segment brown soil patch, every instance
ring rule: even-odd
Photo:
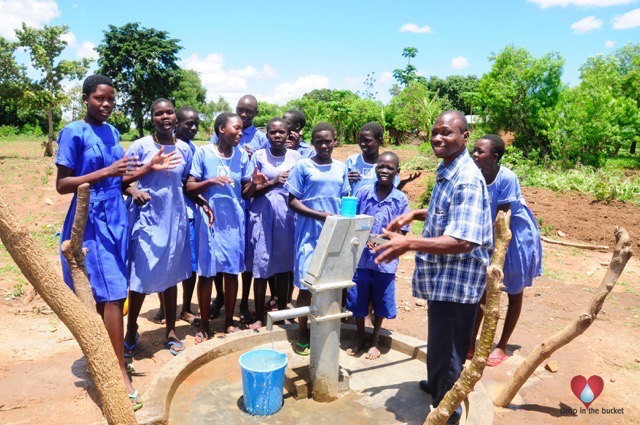
[[[524,425],[543,424],[640,423],[640,411],[637,407],[636,396],[640,391],[640,340],[640,264],[636,258],[632,258],[596,321],[584,334],[552,356],[559,364],[559,371],[553,374],[539,369],[521,392],[518,410],[497,411],[494,423],[504,425],[519,423]],[[99,422],[102,418],[95,387],[85,369],[85,362],[77,344],[67,329],[37,296],[33,300],[23,297],[13,299],[0,299],[0,316],[2,343],[0,347],[0,424],[58,423],[83,424]],[[528,354],[534,347],[578,315],[589,301],[605,272],[611,253],[581,250],[544,243],[544,273],[525,294],[522,315],[508,348],[516,354],[499,367],[486,369],[482,382],[491,390],[512,373],[519,358]],[[640,240],[640,205],[594,202],[591,198],[571,192],[559,194],[542,189],[523,188],[523,192],[532,209],[544,224],[567,233],[567,239],[589,243],[613,245],[613,226],[620,225],[629,229],[637,247]],[[48,241],[61,226],[70,198],[56,195],[53,176],[44,172],[52,161],[40,158],[39,151],[25,160],[0,150],[0,190],[32,231],[44,233]],[[172,356],[162,345],[163,327],[150,321],[158,305],[157,297],[149,296],[145,303],[140,321],[141,345],[135,360],[134,384],[144,395],[153,376]],[[425,304],[411,296],[411,278],[414,266],[413,255],[408,253],[401,260],[396,281],[399,312],[396,319],[385,321],[383,327],[426,340],[427,320]],[[570,381],[574,375],[600,375],[605,381],[605,389],[591,407],[624,408],[624,415],[580,414],[574,417],[561,414],[563,407],[578,408],[582,405],[570,391]],[[0,246],[0,288],[7,295],[22,278],[5,251]],[[196,329],[180,321],[176,331],[189,348],[193,346]],[[426,174],[408,185],[405,190],[413,202],[425,189]],[[343,159],[360,150],[355,144],[336,149],[336,158]],[[55,247],[48,247],[47,257],[55,269],[60,270]],[[402,160],[408,159],[416,151],[398,150]],[[212,322],[215,328],[222,330],[222,318]],[[502,298],[502,316],[506,309],[506,297]]]

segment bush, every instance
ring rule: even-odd
[[[19,130],[17,127],[13,126],[8,126],[2,125],[4,126],[0,126],[0,138],[5,138],[18,135],[19,134]]]

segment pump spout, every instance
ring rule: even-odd
[[[307,316],[314,313],[314,309],[310,306],[301,307],[292,309],[288,309],[269,312],[267,314],[267,319],[266,330],[271,331],[273,327],[273,323],[284,320],[297,318],[303,316]]]

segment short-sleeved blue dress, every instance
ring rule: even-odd
[[[121,190],[122,177],[108,177],[92,185],[88,218],[84,236],[83,247],[88,249],[85,263],[88,276],[95,300],[99,303],[120,300],[127,297],[126,263],[128,238],[127,213]],[[56,164],[73,170],[73,176],[85,175],[109,166],[124,156],[124,151],[119,143],[120,137],[118,131],[112,126],[106,123],[99,126],[90,125],[82,121],[69,123],[59,134]],[[64,222],[60,242],[70,239],[77,201],[78,197],[74,196]],[[70,271],[66,261],[61,254],[64,281],[73,289],[73,284]]]
[[[285,185],[289,193],[296,197],[306,206],[314,210],[336,214],[340,213],[340,201],[342,196],[346,196],[350,190],[347,174],[347,168],[344,162],[333,160],[332,164],[320,165],[311,159],[303,158],[295,164]],[[299,282],[304,278],[323,226],[323,222],[298,214],[296,218],[295,235],[295,243],[294,280],[295,285],[302,289],[307,289]]]
[[[491,210],[493,222],[496,218],[498,206],[510,203],[511,213],[511,220],[510,227],[512,231],[512,238],[507,250],[504,267],[504,284],[508,294],[513,295],[521,293],[525,287],[530,287],[535,277],[542,276],[542,249],[540,236],[536,220],[521,194],[518,180],[515,174],[508,168],[501,166],[494,182],[487,187],[491,201]]]
[[[208,277],[221,273],[237,274],[245,271],[245,215],[243,198],[241,194],[243,181],[250,180],[253,172],[253,167],[246,152],[238,147],[233,148],[233,153],[230,158],[223,158],[219,156],[216,143],[197,148],[193,161],[190,174],[199,181],[222,176],[228,176],[233,180],[233,184],[228,184],[224,186],[214,185],[208,187],[202,194],[213,210],[215,220],[212,227],[208,227],[208,219],[199,208],[200,213],[196,213],[196,233],[197,267],[198,275]]]
[[[283,185],[278,185],[264,195],[255,197],[253,199],[249,213],[249,220],[247,228],[248,236],[247,263],[247,270],[253,272],[255,278],[268,278],[276,274],[293,271],[295,214],[288,206],[288,192]],[[270,180],[276,177],[281,173],[291,169],[300,158],[300,154],[296,151],[287,149],[284,156],[278,157],[271,154],[270,149],[261,149],[254,153],[251,159],[254,166]]]
[[[192,159],[192,151],[185,142],[178,140],[174,146],[164,146],[165,154],[176,150],[183,160],[176,168],[151,172],[138,180],[138,189],[148,192],[151,198],[146,204],[139,206],[132,202],[129,203],[129,225],[130,229],[129,256],[129,270],[130,290],[146,294],[162,292],[191,276],[191,257],[188,228],[188,221],[184,197],[183,185],[187,178]],[[156,143],[150,135],[134,141],[128,151],[128,155],[138,155],[142,164],[148,163],[159,150],[162,145]]]

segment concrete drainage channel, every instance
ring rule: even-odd
[[[339,361],[341,368],[341,393],[337,399],[329,403],[319,403],[307,397],[310,393],[307,382],[309,358],[295,354],[290,346],[296,341],[297,324],[274,327],[272,333],[262,329],[258,332],[249,330],[213,339],[194,347],[168,362],[153,379],[144,395],[145,405],[136,415],[140,424],[203,424],[218,420],[235,424],[247,424],[266,423],[270,424],[309,423],[343,423],[368,425],[376,423],[395,423],[422,424],[427,416],[430,397],[418,389],[418,380],[426,378],[426,342],[400,334],[387,332],[381,335],[382,357],[374,361],[366,360],[363,353],[355,357],[348,357],[342,348]],[[252,348],[273,348],[286,354],[289,361],[285,379],[284,402],[282,409],[274,415],[266,417],[253,417],[243,410],[241,373],[237,358]],[[463,404],[464,413],[461,423],[472,424],[489,424],[493,422],[493,404],[483,384],[479,382]],[[342,344],[355,338],[355,325],[342,325]]]

